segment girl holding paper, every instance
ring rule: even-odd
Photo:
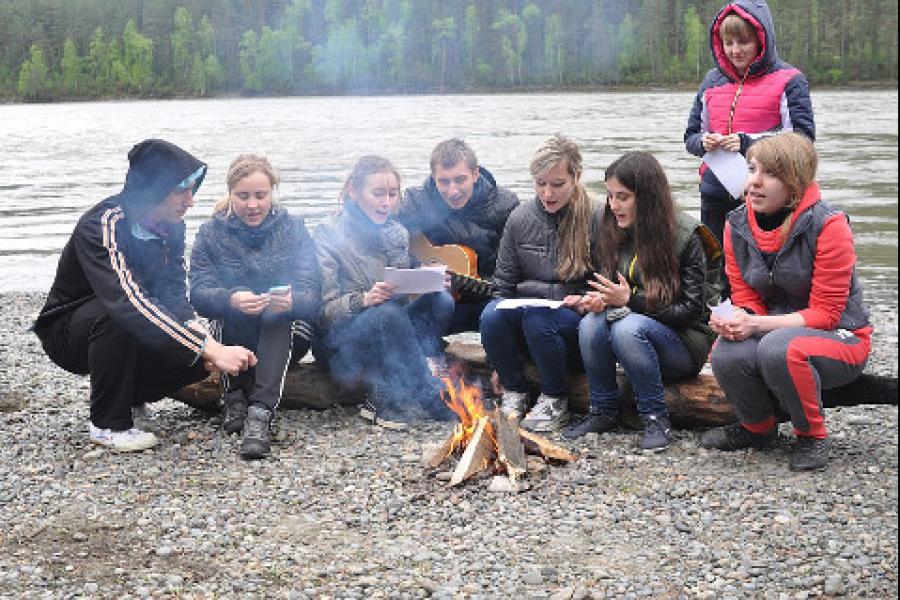
[[[428,358],[435,359],[441,355],[440,339],[448,330],[454,310],[454,300],[448,291],[428,293],[412,302],[409,296],[396,293],[396,287],[384,281],[385,267],[410,268],[409,233],[393,216],[400,197],[400,175],[388,160],[375,156],[365,156],[356,163],[340,194],[341,209],[336,215],[318,227],[314,235],[321,274],[322,304],[318,322],[321,332],[321,347],[316,347],[317,357],[329,367],[334,377],[347,383],[365,383],[370,389],[369,399],[359,409],[362,417],[386,428],[402,429],[417,418],[450,418],[449,410],[440,398],[441,385],[433,375]]]
[[[280,400],[285,373],[292,358],[299,360],[310,348],[309,324],[315,319],[319,300],[318,272],[314,246],[301,218],[292,216],[275,202],[274,191],[278,183],[278,175],[265,157],[241,154],[231,163],[226,178],[229,195],[215,206],[213,217],[200,227],[192,250],[190,269],[190,299],[199,314],[219,322],[223,344],[238,344],[255,350],[258,360],[256,367],[236,376],[223,376],[225,386],[223,428],[228,433],[243,432],[240,454],[247,459],[265,458],[270,452],[269,426]]]
[[[480,329],[484,348],[504,390],[500,407],[505,415],[523,418],[522,426],[537,431],[550,431],[563,426],[568,418],[567,387],[567,369],[581,367],[578,345],[578,325],[584,312],[581,303],[587,288],[587,277],[594,269],[592,241],[598,239],[601,208],[589,196],[581,181],[582,157],[578,146],[568,138],[556,135],[546,140],[534,154],[531,165],[536,198],[517,207],[509,216],[500,245],[494,278],[499,295],[506,298],[561,300],[564,305],[559,308],[540,307],[498,308],[499,300],[489,304],[482,313]],[[522,362],[528,355],[533,360],[540,376],[540,395],[531,411],[525,414],[528,386]]]
[[[564,431],[563,437],[576,438],[592,432],[600,433],[612,430],[619,425],[619,393],[615,364],[620,363],[634,392],[638,412],[644,423],[642,450],[663,451],[673,439],[664,394],[663,380],[677,381],[696,375],[705,363],[716,336],[707,324],[709,317],[708,303],[718,301],[721,257],[720,246],[707,228],[696,220],[676,209],[664,170],[652,155],[640,151],[621,156],[606,169],[607,201],[599,240],[600,258],[598,272],[589,284],[594,289],[584,300],[592,312],[580,322],[579,342],[590,386],[590,414]]]
[[[710,30],[710,44],[716,65],[706,76],[696,96],[684,136],[686,148],[693,155],[702,157],[708,152],[721,151],[745,154],[756,139],[780,131],[797,131],[815,140],[815,127],[808,83],[802,72],[779,59],[776,51],[774,22],[770,9],[764,0],[736,0],[725,5],[714,18]],[[726,215],[741,205],[740,194],[730,194],[705,162],[701,167],[701,219],[721,243]]]
[[[734,407],[739,423],[711,430],[702,436],[701,446],[728,451],[776,444],[778,415],[782,411],[788,414],[798,439],[789,463],[791,470],[815,470],[827,467],[829,447],[820,390],[847,384],[863,372],[869,353],[872,329],[855,268],[856,258],[852,234],[845,214],[821,200],[819,187],[814,181],[818,160],[814,149],[807,137],[787,132],[757,143],[747,152],[750,166],[745,206],[729,215],[725,230],[726,273],[732,286],[735,309],[730,317],[713,316],[709,323],[720,336],[711,356],[714,374]]]

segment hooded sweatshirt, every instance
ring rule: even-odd
[[[709,132],[724,134],[741,133],[741,154],[744,154],[757,139],[783,131],[797,131],[815,141],[815,127],[808,82],[802,72],[777,57],[773,17],[765,0],[738,0],[727,4],[718,12],[710,27],[710,47],[717,66],[708,72],[697,93],[684,136],[686,150],[700,158],[706,154],[702,141],[703,135]],[[724,52],[720,32],[722,21],[733,12],[755,26],[760,44],[760,52],[749,68],[743,81]],[[730,196],[712,172],[704,164],[701,168],[700,194],[724,199]]]
[[[205,175],[206,165],[182,149],[163,140],[149,139],[134,146],[128,155],[129,166],[123,190],[92,207],[80,218],[60,257],[55,278],[44,306],[32,327],[47,350],[54,345],[46,342],[65,331],[65,327],[75,310],[94,299],[99,300],[108,315],[140,344],[145,345],[182,364],[191,365],[199,358],[206,343],[206,334],[185,324],[197,317],[187,298],[184,252],[185,246],[185,226],[183,222],[159,224],[152,233],[140,225],[140,219],[150,210],[162,202],[181,182],[194,175],[193,191],[197,191]]]

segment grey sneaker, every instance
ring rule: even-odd
[[[790,458],[789,467],[791,471],[804,471],[821,470],[826,468],[828,464],[830,443],[828,439],[819,439],[801,436],[797,438],[793,449],[793,453]]]
[[[641,444],[642,450],[660,452],[666,449],[671,443],[673,439],[670,421],[667,415],[663,414],[650,414],[642,417],[644,425],[644,432]]]
[[[157,435],[161,434],[161,426],[154,411],[150,408],[148,404],[144,403],[137,406],[132,406],[132,412],[133,428],[150,432]]]
[[[247,404],[244,392],[240,389],[225,392],[223,399],[223,412],[222,427],[225,432],[229,434],[239,433],[243,428],[247,416]]]
[[[512,417],[518,420],[522,419],[526,412],[526,401],[527,395],[521,392],[505,391],[502,395],[500,403],[500,409],[502,414],[508,418]]]
[[[538,432],[548,432],[557,430],[567,423],[569,418],[567,398],[555,398],[544,394],[540,394],[535,405],[522,421],[521,425],[526,429]]]
[[[266,457],[271,453],[270,440],[270,424],[272,417],[272,412],[265,408],[258,406],[250,406],[243,427],[243,434],[240,452],[243,459],[261,459]]]

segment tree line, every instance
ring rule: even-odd
[[[665,85],[697,83],[712,64],[708,43],[708,26],[723,0],[0,0],[0,97],[30,101],[115,97],[205,96],[223,94],[412,93],[536,89],[607,85]],[[898,7],[896,0],[770,0],[780,56],[803,70],[813,83],[840,84],[865,81],[897,84]]]

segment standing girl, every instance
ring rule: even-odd
[[[255,369],[225,379],[223,430],[229,433],[243,432],[240,453],[246,459],[264,458],[270,454],[270,424],[280,400],[286,371],[292,355],[299,359],[309,350],[309,325],[317,312],[319,295],[318,270],[312,241],[301,219],[293,216],[275,203],[273,193],[279,178],[267,158],[254,155],[240,155],[231,163],[227,176],[228,196],[215,207],[213,218],[201,226],[192,249],[190,275],[190,299],[200,315],[219,321],[223,343],[242,345],[255,351],[258,359]],[[298,333],[292,335],[294,322]]]
[[[314,234],[322,279],[322,304],[319,320],[322,336],[321,358],[326,361],[334,377],[349,383],[365,383],[370,389],[369,399],[360,408],[361,417],[387,428],[402,429],[415,418],[449,418],[449,410],[440,399],[441,388],[428,363],[429,358],[437,359],[441,354],[440,340],[449,328],[454,311],[454,300],[448,291],[425,294],[414,301],[394,293],[394,287],[384,281],[385,267],[408,268],[411,264],[408,232],[393,216],[400,197],[400,175],[388,160],[375,156],[365,156],[355,165],[342,190],[340,212],[318,228]]]
[[[585,299],[592,312],[580,323],[579,342],[590,386],[590,415],[563,431],[565,437],[576,438],[591,432],[606,432],[618,426],[619,391],[616,376],[616,362],[620,363],[634,391],[637,408],[644,423],[643,450],[664,450],[671,442],[671,428],[664,398],[663,380],[681,380],[697,374],[705,363],[715,335],[707,324],[709,313],[707,303],[718,299],[720,248],[708,229],[694,219],[676,209],[664,170],[655,158],[648,153],[636,152],[621,157],[606,169],[607,202],[600,236],[600,273],[589,284],[595,289]]]
[[[777,415],[780,409],[788,414],[798,439],[789,463],[792,470],[813,470],[827,467],[829,447],[820,391],[849,383],[861,374],[869,357],[872,329],[855,267],[856,257],[852,234],[845,214],[821,200],[820,190],[814,180],[818,159],[810,140],[798,134],[782,134],[756,144],[748,153],[750,168],[745,206],[730,215],[725,230],[726,273],[733,289],[734,315],[711,318],[710,325],[720,336],[711,357],[714,374],[735,409],[739,423],[709,431],[700,439],[703,446],[727,451],[772,445],[777,439]]]
[[[501,297],[564,301],[560,308],[534,307],[499,309],[497,300],[488,305],[482,315],[480,328],[483,346],[504,390],[501,401],[501,409],[505,415],[523,418],[522,426],[537,431],[551,431],[563,426],[568,418],[567,387],[567,370],[582,367],[578,349],[578,326],[583,314],[581,303],[587,288],[587,276],[595,269],[591,241],[598,239],[601,205],[592,201],[580,180],[582,173],[582,157],[576,142],[561,136],[552,136],[536,150],[531,163],[536,198],[517,207],[508,219],[500,245],[494,279]],[[522,363],[528,355],[535,362],[540,378],[540,395],[531,411],[525,414],[528,386]]]
[[[744,154],[758,138],[780,131],[798,131],[814,141],[815,127],[808,83],[802,72],[779,59],[776,51],[774,22],[766,0],[738,0],[726,4],[715,17],[710,28],[710,47],[717,66],[707,74],[696,96],[684,136],[687,151],[698,157],[717,149]],[[705,163],[701,168],[701,219],[721,243],[726,214],[741,205],[741,199],[730,195]]]

